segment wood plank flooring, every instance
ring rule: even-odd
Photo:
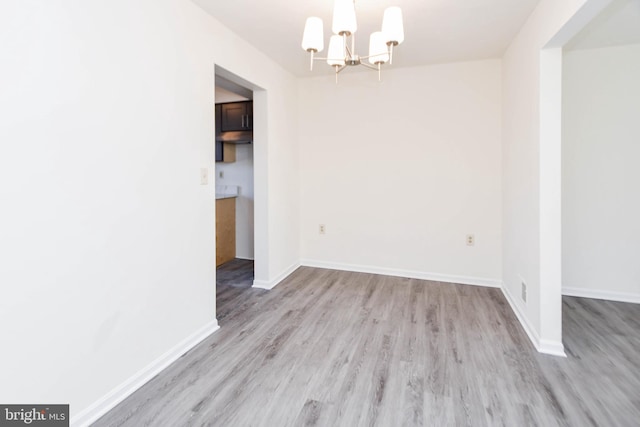
[[[98,426],[387,426],[499,425],[510,426],[637,426],[640,422],[640,306],[574,298],[564,298],[566,359],[539,355],[531,345],[500,290],[495,289],[302,267],[271,291],[238,286],[238,294],[223,288],[228,298],[217,301],[221,328],[94,424]]]
[[[265,293],[265,290],[251,289],[254,277],[254,262],[251,260],[237,259],[237,258],[216,268],[216,299],[217,319],[220,326],[225,325],[227,316],[240,307],[242,307],[247,295]]]

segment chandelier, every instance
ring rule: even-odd
[[[310,68],[312,72],[314,60],[326,60],[327,64],[335,69],[336,83],[338,79],[338,74],[348,66],[356,66],[360,65],[378,71],[378,77],[380,81],[381,65],[392,62],[393,48],[403,42],[404,34],[402,12],[399,7],[388,7],[384,12],[381,31],[374,32],[370,35],[368,56],[359,56],[355,50],[355,34],[357,27],[355,8],[355,0],[335,0],[334,6],[332,28],[333,35],[330,36],[328,52],[325,58],[315,57],[316,53],[321,52],[324,48],[323,20],[318,17],[310,17],[306,20],[302,43],[302,48],[310,54]]]

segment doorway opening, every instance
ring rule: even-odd
[[[640,103],[640,6],[635,0],[615,0],[565,46],[563,58],[562,201],[562,271],[563,293],[579,297],[598,298],[628,302],[640,302],[640,264],[635,261],[640,249],[640,228],[637,220],[640,216],[640,172],[636,160],[640,155],[640,123],[637,119]]]
[[[614,47],[610,42],[615,39],[617,44],[629,36],[640,45],[639,9],[635,0],[588,0],[582,7],[541,50],[540,63],[540,271],[541,335],[553,348],[551,354],[564,354],[563,330],[571,330],[562,322],[567,316],[562,294],[594,298],[595,294],[575,295],[575,287],[583,285],[571,282],[571,258],[578,254],[572,252],[572,248],[594,253],[594,249],[612,249],[595,237],[598,224],[592,220],[579,236],[573,237],[575,226],[579,226],[588,216],[612,206],[604,199],[597,197],[596,190],[603,185],[605,169],[603,161],[615,151],[611,143],[620,129],[620,124],[613,125],[609,131],[602,132],[606,126],[603,121],[617,120],[633,111],[637,111],[637,104],[625,113],[614,112],[625,98],[633,100],[633,86],[638,87],[636,78],[617,96],[611,97],[610,87],[603,90],[602,85],[619,84],[621,79],[620,71],[627,71],[626,66],[616,68],[609,59],[586,59],[593,53],[597,56]],[[571,100],[569,90],[575,93],[577,87],[581,96],[590,96],[600,92],[613,99],[614,106],[605,106],[606,102],[594,100]],[[611,272],[605,258],[595,256],[591,261],[584,259],[578,265],[582,273],[594,268],[604,268]],[[602,152],[590,158],[591,165],[577,167],[576,163],[584,152],[587,143],[594,143]],[[581,207],[571,198],[580,194],[569,187],[575,184],[587,192],[586,202],[595,204],[591,207]],[[601,45],[588,54],[584,48],[576,49],[576,46],[597,41]],[[581,169],[589,173],[580,178],[570,177],[572,168],[575,172]],[[615,174],[624,171],[631,172],[635,169],[616,165]],[[636,250],[617,251],[616,256],[631,256]],[[613,277],[609,275],[600,284],[611,285]],[[608,192],[618,192],[622,186],[613,186]],[[591,78],[593,83],[578,89],[578,87]],[[624,179],[624,186],[638,180]],[[608,219],[614,224],[617,220],[615,216]],[[577,145],[571,149],[571,137]],[[566,74],[574,68],[573,77]],[[628,153],[626,158],[634,158],[633,153]],[[583,60],[592,63],[579,65]],[[577,113],[579,120],[571,119]],[[604,78],[608,73],[614,78]],[[629,124],[638,120],[632,119]]]
[[[255,246],[254,207],[255,203],[254,170],[253,90],[229,78],[229,73],[224,73],[216,66],[214,104],[215,102],[215,151],[216,155],[215,170],[216,216],[216,313],[218,321],[222,322],[237,307],[241,305],[243,294],[250,291],[254,281]]]

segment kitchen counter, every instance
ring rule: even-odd
[[[230,185],[224,185],[222,186],[216,186],[216,200],[218,200],[230,198],[234,198],[238,197],[238,186]]]
[[[218,200],[230,198],[237,198],[238,196],[236,193],[235,195],[229,194],[220,194],[216,193],[216,200]]]

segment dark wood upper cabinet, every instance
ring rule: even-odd
[[[216,104],[215,107],[215,132],[216,138],[220,136],[222,132],[221,128],[222,120],[222,105],[220,104]]]
[[[236,149],[235,144],[228,144],[223,142],[218,139],[222,134],[222,104],[217,104],[216,109],[216,162],[232,163],[236,161]]]
[[[219,141],[215,141],[215,162],[223,162],[224,158],[223,143]]]
[[[246,102],[239,102],[220,104],[221,110],[221,122],[220,131],[223,132],[235,131],[252,130],[253,119],[252,114],[252,101]]]

